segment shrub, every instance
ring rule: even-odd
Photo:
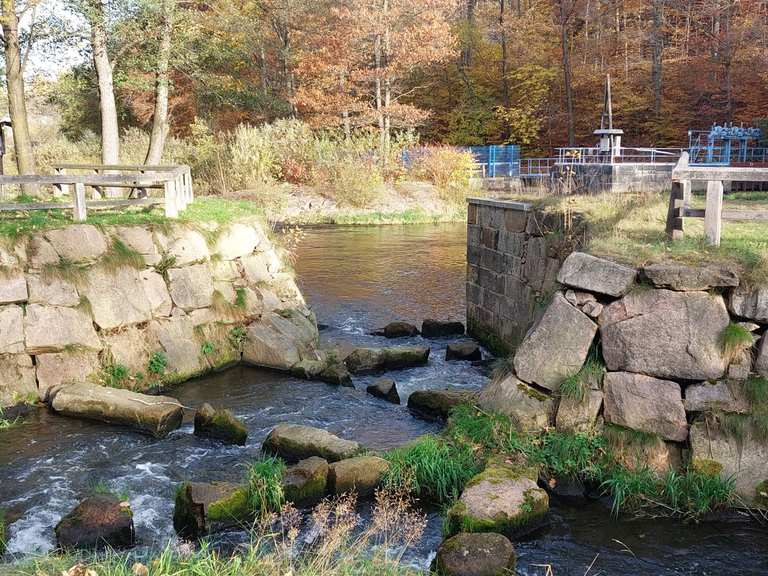
[[[148,365],[148,371],[152,374],[157,376],[161,376],[165,373],[167,368],[168,362],[167,358],[164,353],[160,352],[153,352],[150,357]]]
[[[456,203],[464,202],[470,187],[470,182],[475,163],[471,153],[453,147],[441,146],[423,148],[414,166],[414,173],[431,182],[437,187],[445,200]]]
[[[271,513],[280,511],[284,501],[284,497],[282,485],[282,480],[285,469],[285,464],[280,458],[270,457],[252,463],[248,471],[247,484],[248,504],[255,516],[261,516]]]
[[[117,388],[122,388],[130,376],[128,368],[122,364],[119,363],[108,366],[104,369],[104,382],[106,386]]]

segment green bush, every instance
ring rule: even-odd
[[[434,184],[438,189],[445,200],[456,203],[463,202],[470,190],[470,182],[475,165],[474,159],[470,153],[453,147],[443,146],[432,146],[424,149],[414,166],[414,173],[424,179]]]
[[[164,374],[167,370],[168,360],[165,354],[161,352],[153,352],[150,356],[148,366],[148,370],[152,375],[160,376]]]
[[[248,471],[247,480],[247,493],[249,506],[255,517],[280,510],[284,502],[284,497],[282,485],[282,480],[285,469],[285,464],[280,458],[270,457],[252,463]]]

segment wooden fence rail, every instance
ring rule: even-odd
[[[167,217],[174,218],[194,200],[190,167],[184,165],[170,166],[69,164],[54,165],[54,175],[28,175],[0,176],[0,185],[37,184],[43,186],[53,186],[55,198],[71,195],[72,202],[0,203],[0,212],[63,209],[72,209],[74,221],[86,221],[88,208],[98,209],[119,207],[163,205]],[[163,197],[150,197],[148,190],[163,190]],[[91,200],[86,199],[86,187],[92,190]],[[90,174],[74,174],[73,171],[88,171]],[[122,191],[129,191],[126,199]]]
[[[689,166],[688,152],[684,152],[672,173],[672,188],[667,218],[666,231],[668,238],[672,240],[680,239],[684,236],[683,218],[703,218],[705,237],[709,245],[720,246],[723,220],[749,221],[758,220],[768,220],[768,210],[736,210],[723,208],[723,182],[768,182],[768,168],[718,167]],[[692,185],[696,182],[706,182],[707,188],[705,209],[696,209],[691,207]]]

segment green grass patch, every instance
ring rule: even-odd
[[[768,408],[768,378],[752,377],[745,381],[745,392],[750,403],[753,409]]]
[[[122,267],[128,267],[136,269],[143,269],[145,264],[144,259],[141,254],[124,243],[121,239],[114,237],[108,251],[102,256],[101,261],[104,266],[109,270],[114,271]]]
[[[751,333],[739,324],[731,322],[720,334],[719,338],[722,354],[727,363],[740,362],[746,359],[750,355],[750,351],[754,344],[753,337]]]
[[[87,275],[87,267],[82,264],[74,262],[66,258],[60,258],[59,262],[45,265],[41,268],[41,276],[44,281],[48,283],[60,280],[78,286],[82,286],[85,282]]]
[[[113,364],[104,368],[102,375],[102,380],[105,386],[116,388],[124,388],[130,379],[130,371],[125,365],[118,363],[117,364]]]
[[[252,512],[257,516],[279,511],[284,503],[284,495],[282,485],[282,480],[285,469],[285,464],[280,458],[270,457],[255,462],[250,465],[247,476],[247,497],[249,506]]]
[[[5,511],[0,507],[0,557],[5,553],[7,545],[6,523],[5,518]]]
[[[594,385],[600,385],[605,368],[604,364],[598,358],[590,358],[577,373],[567,378],[561,382],[559,389],[559,393],[562,397],[572,399],[579,403],[583,402],[587,395],[588,390]]]

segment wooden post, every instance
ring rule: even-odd
[[[704,226],[704,230],[707,243],[714,246],[720,246],[722,223],[723,193],[723,181],[708,181],[707,186],[706,206]]]
[[[59,197],[70,194],[70,185],[66,184],[55,184],[54,187],[54,196]],[[66,171],[64,168],[55,168],[54,173],[58,175],[64,176]]]
[[[683,191],[681,183],[673,181],[667,218],[666,229],[666,235],[669,240],[677,240],[683,238],[683,225],[682,210],[684,201],[683,198]]]
[[[177,192],[175,182],[172,178],[164,182],[165,210],[165,216],[169,218],[178,218],[178,209]]]
[[[685,180],[681,182],[683,198],[684,207],[688,208],[691,206],[692,192],[692,184],[690,180]]]
[[[85,184],[81,183],[77,183],[73,186],[75,190],[74,199],[73,220],[77,222],[85,222],[87,217],[87,212],[85,194]]]

